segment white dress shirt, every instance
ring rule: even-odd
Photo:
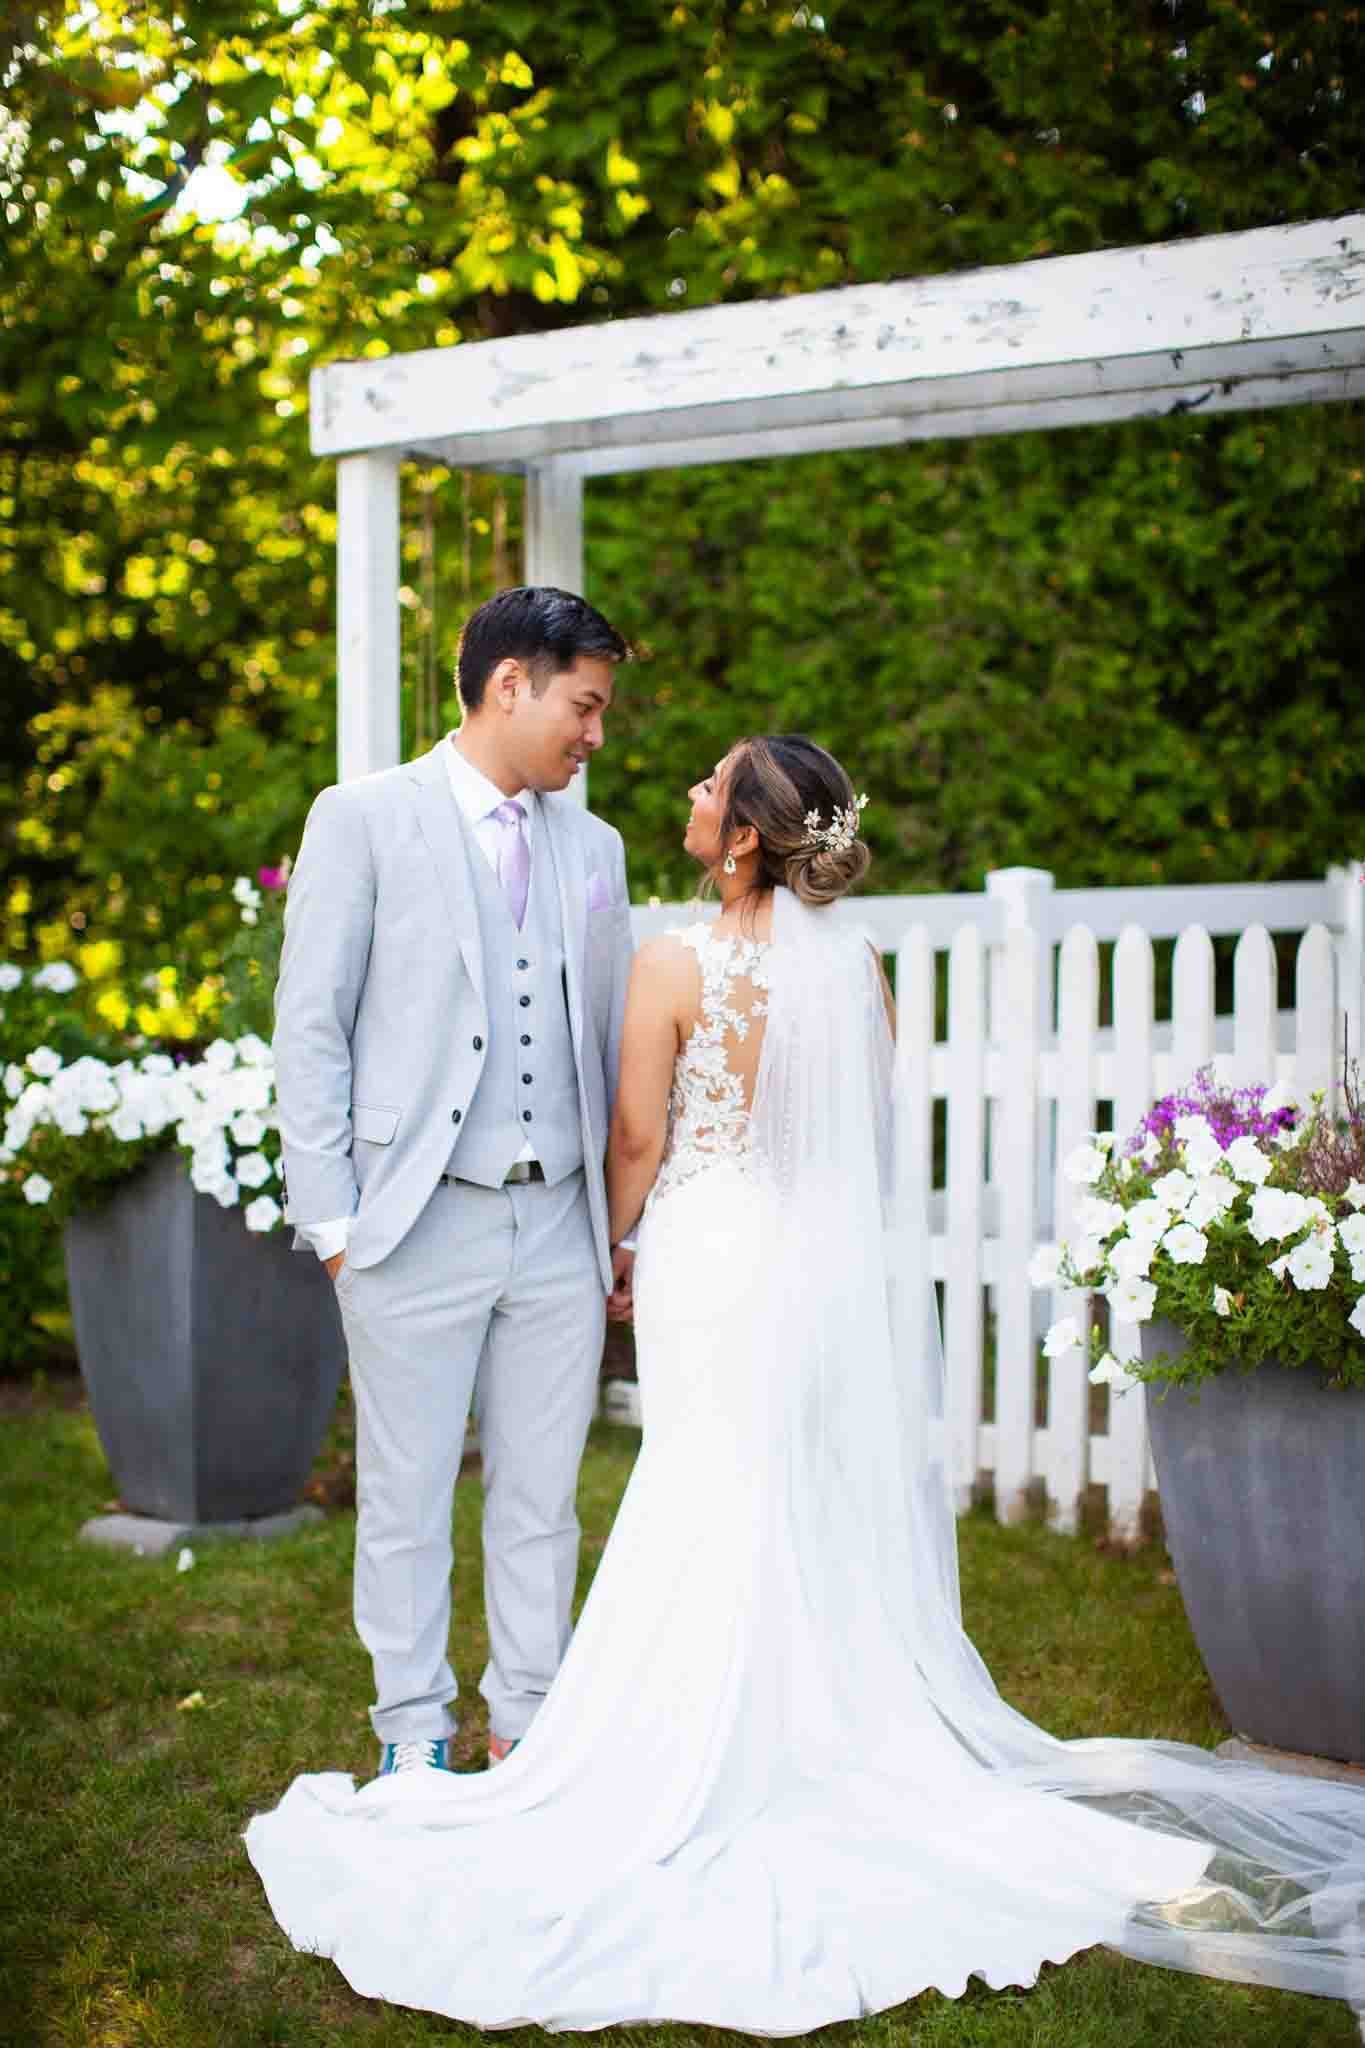
[[[531,833],[532,811],[531,793],[524,789],[509,798],[458,750],[453,733],[446,743],[445,756],[452,792],[473,836],[495,873],[501,828],[492,814],[504,801],[520,802],[526,814],[528,839],[534,861],[534,841]],[[326,1260],[345,1250],[349,1235],[349,1218],[337,1218],[298,1227],[299,1233],[321,1259]],[[518,1159],[533,1160],[536,1155],[528,1142],[524,1144]]]

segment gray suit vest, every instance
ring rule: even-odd
[[[531,884],[523,928],[517,930],[496,875],[461,811],[482,941],[488,1034],[481,1075],[453,1146],[448,1171],[463,1179],[498,1187],[528,1142],[551,1184],[563,1179],[583,1164],[579,1089],[566,1003],[562,916],[551,844],[533,801],[527,820],[532,856]]]

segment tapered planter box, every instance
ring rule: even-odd
[[[318,1259],[291,1252],[287,1233],[249,1234],[238,1212],[194,1191],[178,1155],[166,1154],[119,1187],[105,1206],[73,1216],[66,1231],[66,1264],[77,1348],[94,1420],[119,1493],[135,1514],[198,1525],[275,1515],[296,1503],[332,1413],[346,1353],[332,1284]]]
[[[1365,1762],[1365,1389],[1338,1390],[1317,1370],[1262,1365],[1249,1374],[1226,1373],[1203,1383],[1197,1392],[1149,1387],[1148,1418],[1167,1539],[1192,1630],[1224,1709],[1237,1731],[1261,1745],[1356,1763]],[[1183,1335],[1168,1324],[1152,1324],[1145,1331],[1145,1356],[1184,1349]]]

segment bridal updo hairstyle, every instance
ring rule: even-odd
[[[745,824],[753,827],[759,838],[759,866],[754,887],[765,890],[784,883],[805,905],[822,906],[835,901],[862,880],[871,859],[868,847],[856,836],[846,848],[833,849],[812,843],[807,814],[818,811],[822,827],[830,828],[836,812],[857,813],[857,800],[850,779],[835,758],[802,734],[744,738],[731,751],[721,844]]]

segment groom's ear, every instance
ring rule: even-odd
[[[520,685],[529,679],[527,671],[522,662],[515,657],[508,656],[500,660],[489,674],[485,688],[485,701],[506,714],[515,707]]]

